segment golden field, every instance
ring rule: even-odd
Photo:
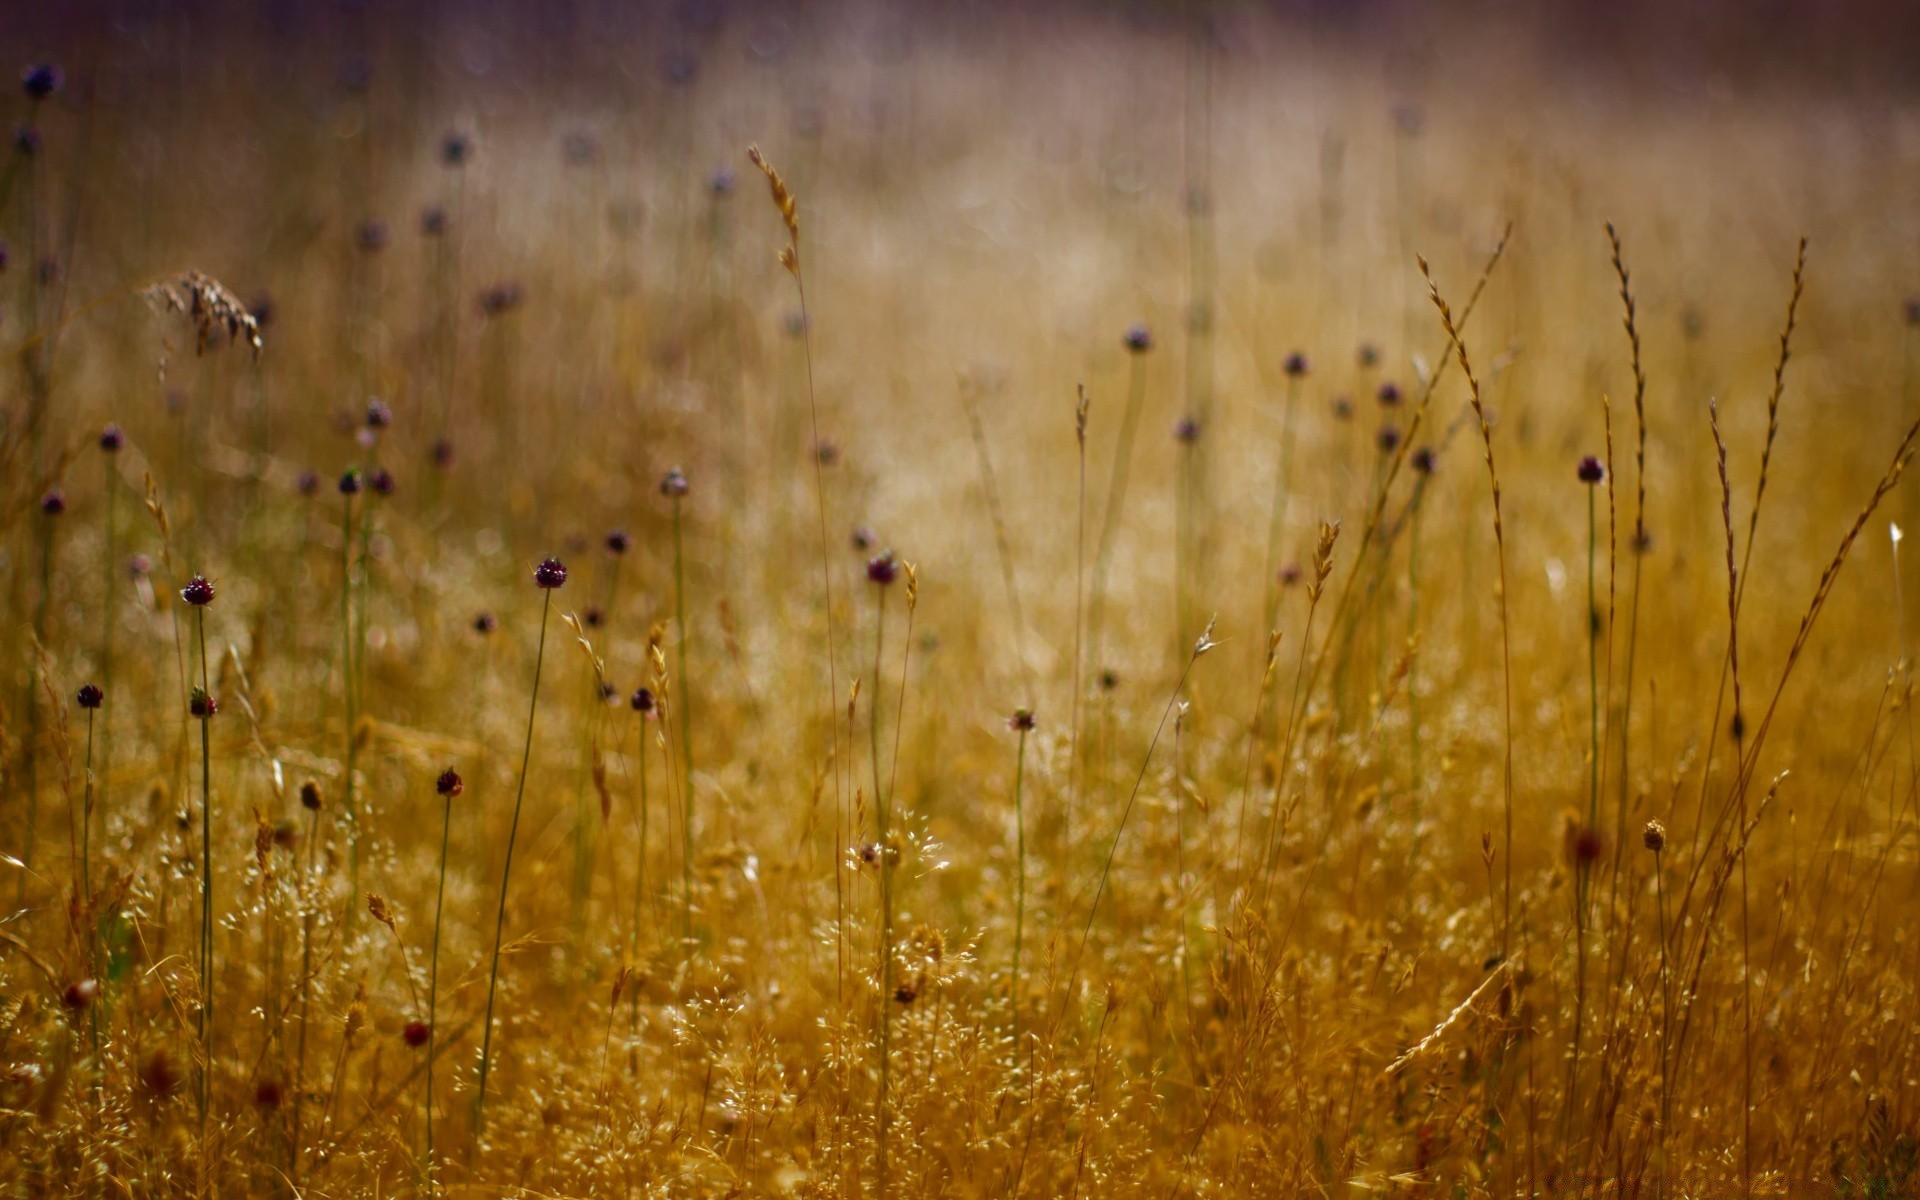
[[[1379,24],[1241,7],[239,6],[46,14],[0,39],[22,71],[0,183],[0,562],[0,1183],[8,1195],[929,1196],[1912,1196],[1920,1183],[1920,747],[1912,714],[1917,479],[1920,110],[1896,86],[1567,48],[1489,13],[1409,9]]]

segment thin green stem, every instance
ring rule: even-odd
[[[1279,600],[1278,579],[1286,516],[1292,479],[1291,462],[1294,445],[1294,421],[1298,392],[1297,377],[1289,375],[1283,413],[1279,456],[1276,464],[1265,577],[1264,624],[1263,629],[1270,632],[1276,625]]]
[[[1140,353],[1132,355],[1128,401],[1124,411],[1110,477],[1108,497],[1103,516],[1102,530],[1096,557],[1089,609],[1089,665],[1097,668],[1101,653],[1107,581],[1128,486],[1133,444],[1144,399],[1144,371]]]
[[[201,978],[202,994],[199,1021],[203,1057],[200,1093],[200,1116],[204,1154],[213,1067],[214,995],[214,896],[212,870],[210,763],[210,733],[212,696],[206,642],[204,605],[195,608],[202,675],[202,688],[209,709],[201,718],[202,777],[202,805],[201,809],[202,843],[201,853],[202,885]]]
[[[345,750],[345,771],[343,785],[343,813],[348,826],[350,891],[355,895],[359,893],[360,832],[355,805],[357,699],[354,626],[351,600],[353,589],[352,547],[353,543],[352,496],[350,492],[344,496],[341,529],[341,569],[342,681],[346,707]],[[354,907],[350,905],[348,909],[350,921]]]
[[[118,490],[118,477],[113,454],[103,455],[107,463],[105,486],[106,496],[105,534],[106,538],[105,581],[100,673],[105,696],[114,698],[114,634],[118,611],[119,570],[117,542],[116,501]],[[111,776],[112,754],[112,719],[110,710],[103,709],[101,719],[101,751],[100,756],[101,800],[104,805]]]
[[[475,1110],[474,1146],[482,1142],[490,1062],[490,1046],[493,1027],[492,1015],[494,1007],[511,868],[533,742],[548,620],[551,608],[552,588],[544,591],[543,609],[523,755],[507,844],[496,917],[496,929],[491,961],[487,1002],[483,1024],[483,1042]]]
[[[80,856],[81,890],[78,907],[81,919],[85,924],[85,944],[87,975],[98,983],[100,974],[97,945],[97,926],[94,915],[90,865],[91,860],[90,841],[95,788],[94,765],[95,709],[88,708],[88,723]],[[96,1061],[94,1065],[98,1070],[99,1036],[99,1005],[89,1005],[89,1028],[90,1050]]]
[[[886,610],[884,583],[875,586],[876,612],[872,694],[869,725],[871,762],[877,830],[881,910],[880,965],[880,1056],[879,1083],[876,1101],[876,1177],[878,1193],[883,1198],[887,1192],[888,1133],[888,1101],[891,1062],[890,1041],[893,987],[891,981],[893,949],[892,921],[893,917],[891,819],[889,799],[882,789],[879,752],[881,716],[881,676]]]
[[[1013,943],[1013,961],[1009,1000],[1016,1060],[1019,1044],[1019,997],[1026,886],[1023,795],[1024,773],[1024,754],[1028,730],[1022,722],[1018,740],[1014,797],[1016,820],[1016,914]]]
[[[694,763],[691,743],[690,694],[691,690],[687,664],[687,650],[690,633],[686,622],[683,541],[682,500],[676,495],[673,501],[673,521],[676,621],[679,636],[677,651],[680,682],[679,728],[682,752],[683,793],[682,797],[683,881],[685,908],[685,932],[688,956],[693,953],[692,899],[693,885],[691,865],[693,850],[693,823],[695,802],[693,778]]]
[[[434,1157],[433,1124],[433,1084],[437,1045],[437,982],[446,873],[450,835],[452,795],[446,794],[443,816],[443,834],[436,894],[435,916],[429,972],[428,1034],[424,1109],[426,1168],[430,1193],[436,1190],[436,1163]]]

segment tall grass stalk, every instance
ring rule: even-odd
[[[1135,438],[1145,394],[1144,352],[1143,348],[1131,354],[1128,397],[1122,417],[1114,459],[1110,472],[1108,492],[1096,556],[1089,608],[1089,668],[1097,669],[1101,660],[1108,580],[1115,543],[1122,520]]]
[[[105,513],[103,523],[105,542],[102,627],[99,671],[105,696],[115,696],[115,631],[119,613],[120,570],[117,523],[117,497],[119,490],[118,459],[112,451],[102,455],[105,462],[104,479],[104,497]],[[112,711],[103,708],[100,723],[100,760],[99,765],[101,804],[106,804],[111,782],[112,767],[113,727]],[[118,430],[110,430],[101,443],[106,448],[106,436],[118,437]]]
[[[1071,747],[1069,787],[1062,819],[1061,840],[1062,846],[1071,846],[1074,810],[1078,800],[1082,758],[1082,722],[1084,675],[1086,476],[1086,441],[1090,403],[1084,385],[1078,385],[1075,416],[1076,458],[1075,591],[1073,660],[1071,667]]]
[[[342,678],[345,712],[344,778],[342,784],[342,814],[346,823],[349,847],[349,891],[357,895],[359,890],[361,851],[361,828],[356,806],[356,789],[358,702],[355,623],[352,604],[355,578],[352,557],[354,539],[353,498],[361,486],[360,473],[355,468],[343,476],[340,484],[343,506],[341,519],[340,602]]]
[[[205,630],[205,605],[195,604],[196,632],[200,662],[203,712],[199,713],[201,754],[201,992],[199,1026],[203,1058],[199,1094],[201,1134],[204,1147],[207,1133],[211,1095],[211,1080],[214,1068],[215,992],[215,954],[214,889],[212,865],[213,845],[211,830],[210,735],[213,705]]]
[[[1261,605],[1261,629],[1271,632],[1281,610],[1281,546],[1286,535],[1286,506],[1294,478],[1294,410],[1300,399],[1300,373],[1288,371],[1286,375],[1286,394],[1281,411],[1281,448],[1273,466],[1273,506],[1267,522],[1267,571],[1265,575],[1265,600]]]
[[[426,1169],[429,1192],[437,1191],[438,1165],[435,1158],[433,1090],[439,1031],[437,1019],[438,972],[453,799],[464,790],[463,781],[450,768],[439,777],[436,789],[443,799],[443,830],[436,884],[434,927],[430,954],[427,1025],[427,1057],[425,1067],[423,1116],[424,1120]]]
[[[1023,797],[1026,737],[1035,725],[1031,711],[1023,708],[1016,711],[1009,724],[1017,731],[1016,772],[1013,797],[1016,822],[1015,854],[1016,892],[1012,964],[1009,991],[1009,1001],[1013,1039],[1017,1062],[1020,1030],[1019,999],[1026,888],[1025,826]]]
[[[1418,265],[1428,284],[1429,298],[1438,311],[1451,348],[1456,354],[1469,388],[1469,397],[1481,434],[1484,457],[1489,474],[1498,565],[1498,594],[1502,641],[1503,707],[1503,879],[1500,954],[1503,960],[1510,954],[1512,924],[1513,812],[1513,771],[1514,737],[1512,706],[1512,660],[1505,544],[1505,530],[1501,502],[1501,487],[1494,456],[1491,426],[1476,376],[1450,307],[1440,294],[1424,257]],[[1496,248],[1495,262],[1501,252]]]
[[[1144,784],[1151,761],[1167,722],[1174,712],[1195,663],[1206,653],[1219,644],[1213,640],[1214,621],[1210,620],[1203,632],[1197,637],[1172,690],[1151,738],[1133,786],[1123,807],[1108,846],[1088,909],[1086,921],[1071,959],[1064,988],[1061,994],[1061,1007],[1055,1018],[1056,1025],[1071,1001],[1078,979],[1079,968],[1111,874],[1113,864],[1132,809]]]
[[[693,832],[695,801],[694,768],[691,727],[691,683],[688,671],[688,646],[691,636],[686,617],[686,599],[682,501],[686,492],[686,478],[676,469],[667,476],[663,489],[672,500],[672,512],[677,648],[680,701],[677,713],[681,745],[683,867],[688,916],[686,934],[689,940],[688,953],[693,953],[691,917]]]
[[[838,749],[838,707],[837,658],[834,629],[832,573],[827,530],[827,508],[817,394],[814,377],[811,325],[799,252],[800,229],[797,212],[797,201],[784,180],[755,145],[747,147],[748,160],[765,175],[771,196],[789,236],[777,259],[794,279],[800,310],[801,339],[805,365],[814,475],[820,569],[827,642],[827,723],[830,742],[828,757],[835,770],[837,808],[843,822],[846,808],[846,767]],[[845,921],[844,856],[838,844],[833,854],[836,902],[836,980],[841,1006],[845,1008],[847,983]]]
[[[490,1067],[490,1046],[493,1027],[493,1016],[511,869],[533,745],[539,690],[544,661],[544,648],[553,592],[559,584],[550,584],[542,580],[543,604],[533,685],[531,690],[523,754],[502,871],[494,942],[491,957],[475,1109],[474,1143],[468,1154],[483,1143],[486,1100]],[[559,574],[560,583],[564,583],[565,573],[563,567]],[[550,564],[558,565],[551,559],[541,565],[543,570]]]
[[[1002,511],[1000,493],[982,423],[974,385],[963,379],[959,392],[976,454],[984,498],[986,502],[1013,630],[1012,642],[1023,680],[1030,691],[1033,686],[1032,672],[1026,653],[1026,626],[1017,586],[1012,549]]]
[[[96,695],[96,702],[84,705],[87,715],[87,732],[79,862],[80,886],[77,909],[85,928],[83,944],[87,977],[98,983],[101,976],[98,948],[98,932],[91,872],[91,833],[96,790],[94,752],[96,716],[100,706]],[[99,1085],[99,1004],[89,1004],[89,1050],[94,1059],[95,1087]]]
[[[868,575],[874,586],[875,620],[872,696],[869,713],[869,753],[875,804],[880,912],[877,973],[880,1034],[880,1059],[875,1113],[876,1131],[876,1187],[881,1198],[888,1192],[889,1108],[892,1051],[894,875],[895,848],[890,800],[882,786],[880,751],[882,682],[881,678],[886,612],[886,586],[891,582],[894,565],[891,550],[869,564]]]

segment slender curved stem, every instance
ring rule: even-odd
[[[534,733],[539,687],[544,660],[544,648],[551,605],[552,589],[546,589],[544,595],[542,619],[522,762],[508,839],[497,911],[495,941],[491,959],[487,1004],[483,1024],[483,1041],[475,1114],[474,1146],[478,1145],[483,1137],[485,1104],[489,1074],[492,1021],[513,852],[523,801]]]

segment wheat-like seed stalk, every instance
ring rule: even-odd
[[[1398,1075],[1440,1041],[1460,1019],[1473,1009],[1483,995],[1495,984],[1505,978],[1510,969],[1510,962],[1505,960],[1497,964],[1484,980],[1464,999],[1430,1032],[1419,1042],[1396,1058],[1382,1073],[1390,1078]]]
[[[1468,384],[1470,401],[1479,426],[1491,490],[1494,529],[1499,568],[1499,608],[1502,636],[1504,740],[1503,807],[1505,829],[1503,909],[1500,953],[1503,957],[1510,953],[1511,940],[1512,878],[1513,764],[1514,743],[1512,708],[1512,662],[1504,529],[1500,481],[1494,457],[1491,426],[1482,398],[1480,384],[1473,371],[1466,348],[1447,302],[1441,296],[1423,257],[1418,264],[1429,285],[1429,298],[1438,311],[1451,348],[1456,352]]]

